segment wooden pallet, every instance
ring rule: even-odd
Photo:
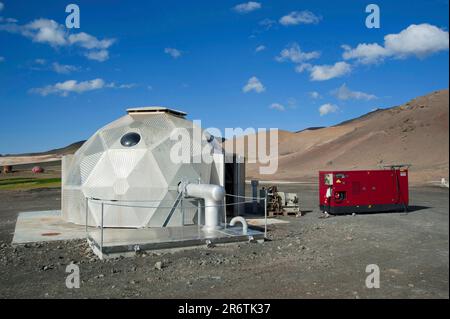
[[[300,212],[286,212],[288,211],[281,212],[269,211],[268,214],[269,217],[280,216],[296,216],[300,214]]]

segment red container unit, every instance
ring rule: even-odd
[[[408,169],[403,167],[391,167],[393,168],[382,170],[334,171],[319,171],[319,183],[320,209],[324,212],[331,214],[342,214],[393,211],[407,211],[409,201],[408,186]]]

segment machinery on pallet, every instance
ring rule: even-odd
[[[374,170],[334,171],[319,171],[319,198],[320,208],[324,213],[333,214],[344,214],[395,211],[407,211],[409,202],[408,185],[408,169],[410,165],[407,164],[395,165],[384,166],[384,169]]]
[[[299,206],[299,201],[297,193],[290,193],[282,192],[278,191],[278,188],[275,184],[267,188],[263,187],[260,192],[260,197],[262,198],[267,197],[267,211],[269,216],[282,215],[286,216],[291,215],[301,216],[301,212]]]

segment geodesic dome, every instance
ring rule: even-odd
[[[204,183],[220,183],[221,166],[216,163],[203,160],[202,153],[222,155],[222,150],[217,141],[185,118],[182,112],[156,107],[129,109],[128,114],[98,130],[73,156],[63,159],[62,215],[65,220],[78,224],[85,224],[87,204],[90,211],[88,225],[101,225],[101,201],[87,201],[86,198],[105,200],[103,223],[104,227],[161,227],[167,222],[170,211],[178,195],[177,186],[183,180]],[[181,214],[174,214],[166,226],[193,223],[196,217],[197,209],[197,201],[184,201],[184,221]],[[180,162],[173,161],[170,154],[178,151],[189,155],[189,162]],[[173,137],[187,136],[189,142],[180,144],[180,140]],[[200,131],[200,139],[194,137]]]

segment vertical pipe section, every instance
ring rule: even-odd
[[[200,198],[204,199],[204,210],[205,214],[203,230],[207,231],[211,231],[222,228],[220,221],[220,210],[223,206],[223,202],[225,195],[225,189],[220,186],[212,184],[194,184],[190,183],[186,184],[181,183],[180,186],[179,191],[184,193],[185,196],[189,197],[193,197]]]

